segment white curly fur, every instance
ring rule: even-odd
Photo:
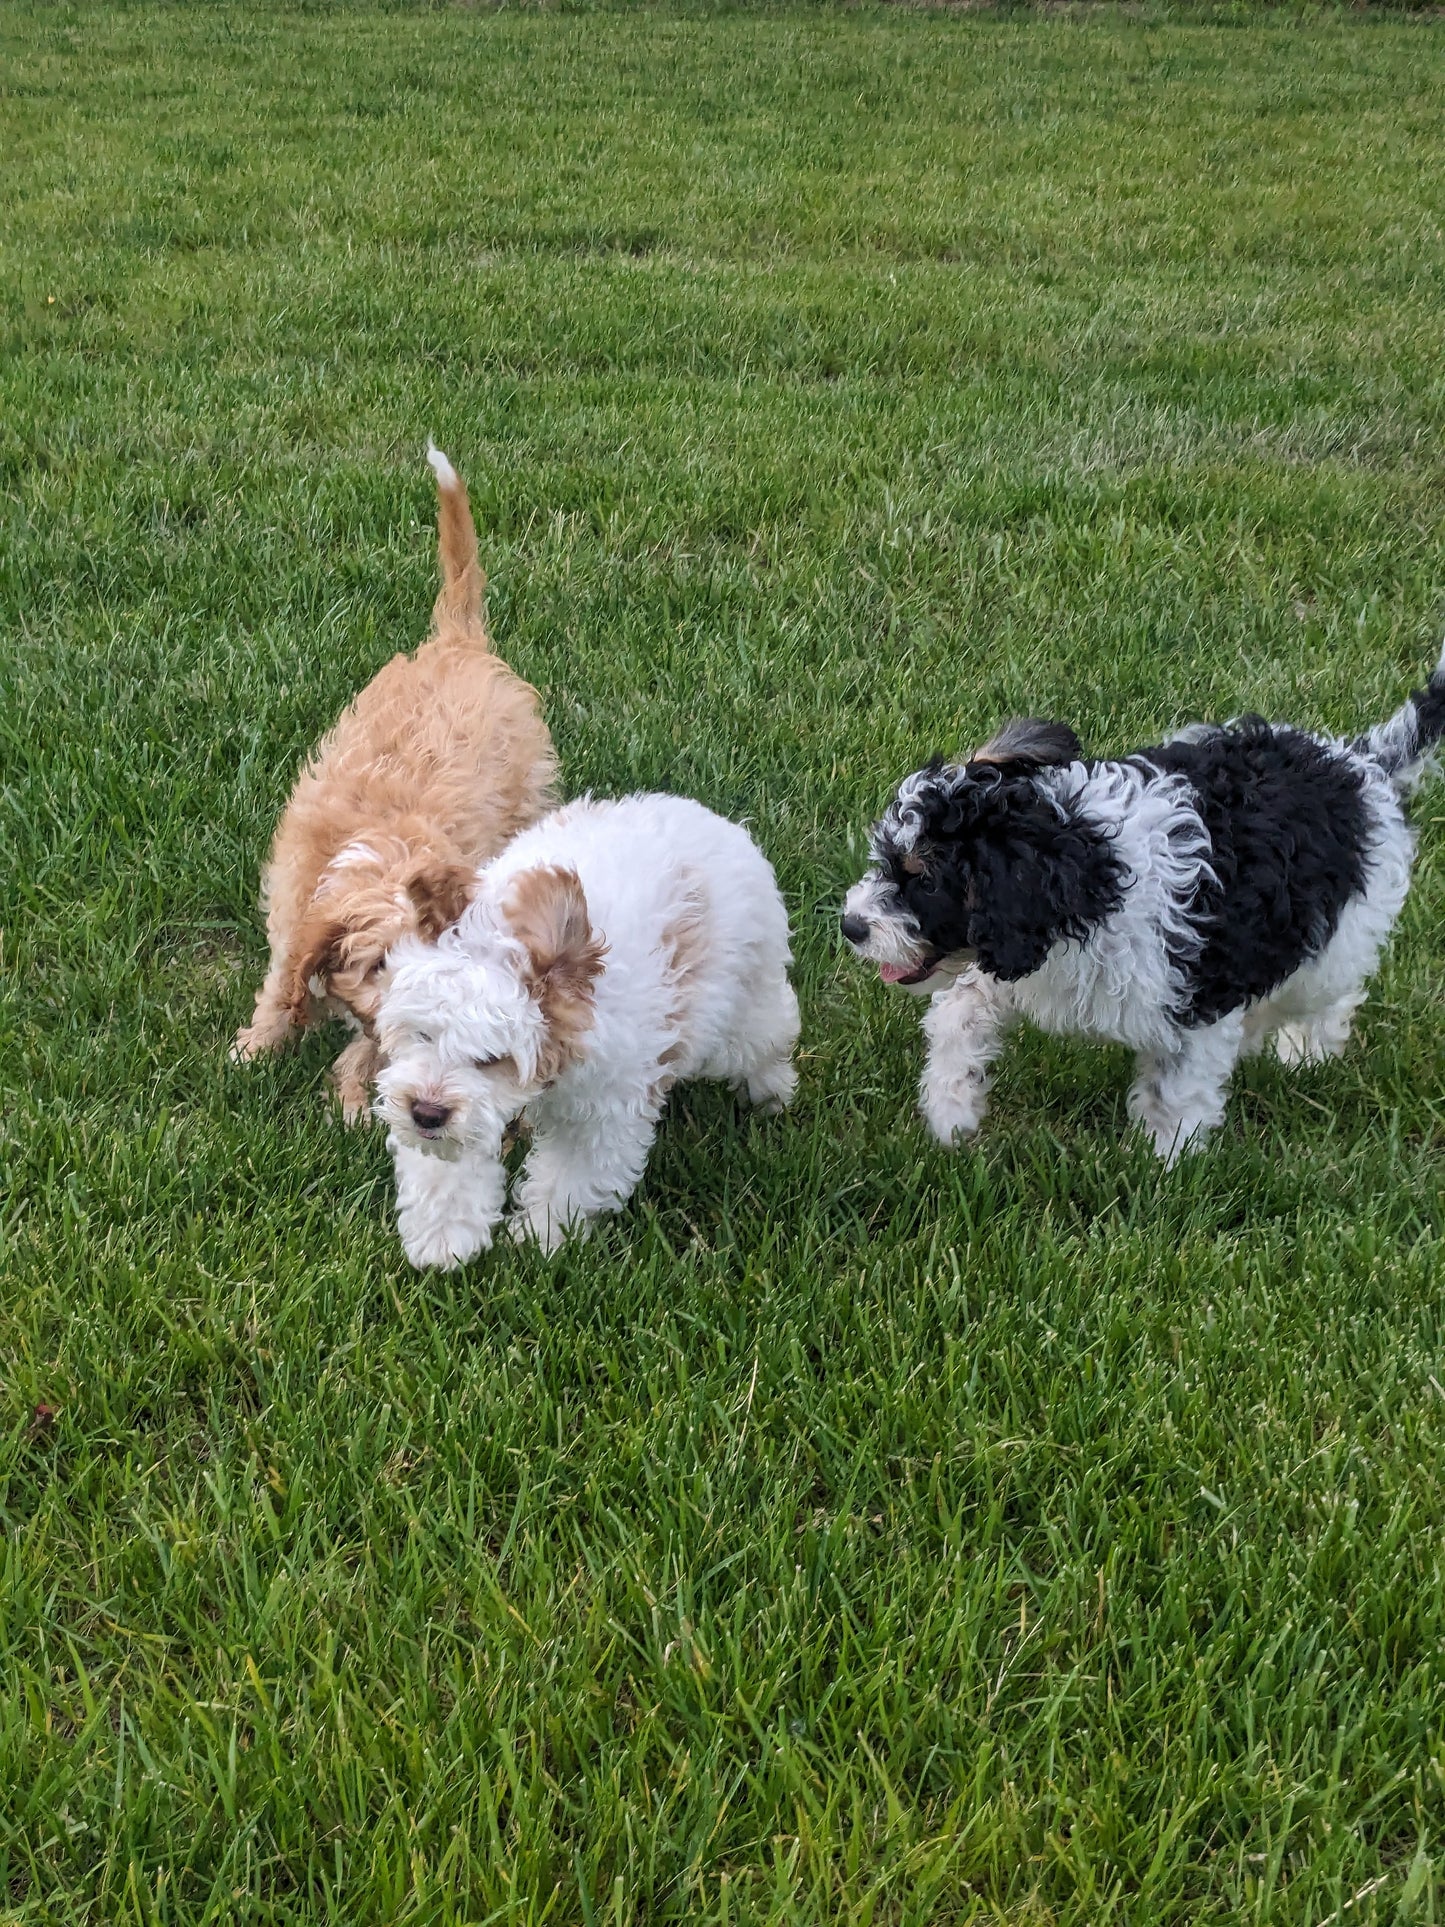
[[[681,797],[645,794],[618,801],[580,800],[541,820],[479,873],[474,899],[458,924],[433,945],[407,940],[393,954],[378,1023],[387,1065],[378,1082],[378,1113],[390,1128],[402,1242],[414,1265],[453,1266],[489,1246],[506,1204],[502,1146],[505,1128],[523,1113],[532,1142],[508,1229],[553,1251],[568,1232],[625,1203],[642,1174],[669,1087],[684,1078],[722,1078],[744,1087],[753,1104],[779,1110],[794,1094],[798,1012],[787,974],[790,952],[787,915],[770,866],[744,829]]]

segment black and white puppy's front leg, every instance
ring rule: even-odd
[[[1213,1023],[1180,1033],[1173,1045],[1139,1054],[1136,1079],[1128,1097],[1128,1114],[1142,1126],[1165,1165],[1173,1165],[1182,1154],[1200,1149],[1225,1115],[1229,1085],[1245,1041],[1245,1013],[1235,1010]]]
[[[920,1110],[932,1134],[946,1147],[976,1132],[986,1115],[991,1066],[1016,1016],[1011,987],[973,967],[933,996],[922,1020],[928,1050],[920,1089]]]

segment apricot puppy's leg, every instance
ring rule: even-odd
[[[369,1121],[370,1114],[370,1088],[380,1064],[380,1053],[372,1038],[366,1032],[357,1035],[340,1054],[333,1065],[330,1075],[335,1095],[340,1106],[343,1122],[350,1127]]]
[[[257,997],[251,1024],[238,1030],[230,1053],[234,1061],[243,1062],[277,1049],[287,1040],[293,1027],[293,1021],[283,985],[285,972],[274,963],[269,970]]]

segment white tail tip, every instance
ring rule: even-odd
[[[459,487],[459,477],[447,458],[429,438],[427,448],[426,459],[434,472],[439,486],[450,489]]]

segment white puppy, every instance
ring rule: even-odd
[[[790,955],[788,920],[771,867],[745,830],[687,799],[655,794],[570,804],[519,835],[479,874],[474,898],[457,924],[432,945],[408,938],[395,946],[377,1023],[384,1060],[376,1111],[389,1127],[402,1242],[412,1264],[452,1267],[488,1247],[505,1205],[504,1132],[524,1112],[533,1140],[509,1229],[554,1251],[568,1231],[624,1205],[642,1175],[669,1088],[682,1079],[713,1076],[744,1086],[753,1105],[781,1110],[794,1094],[798,1011],[787,973]]]

